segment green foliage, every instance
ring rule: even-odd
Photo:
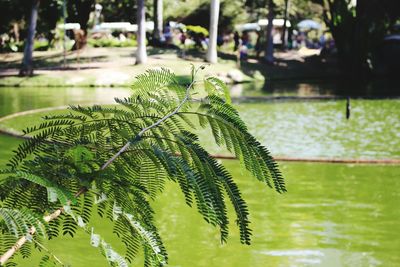
[[[22,52],[24,48],[24,43],[20,41],[21,42],[16,42],[8,40],[7,41],[6,40],[2,46],[0,46],[0,52]]]
[[[88,41],[87,41],[90,46],[97,47],[133,47],[137,45],[137,44],[136,40],[132,39],[120,40],[116,38],[102,38],[100,39],[88,39]]]
[[[68,114],[43,117],[44,122],[38,126],[26,129],[25,134],[32,137],[19,146],[8,165],[9,169],[1,173],[1,193],[3,221],[1,238],[5,238],[9,232],[20,236],[26,234],[26,228],[41,223],[33,214],[48,214],[62,206],[64,213],[58,218],[46,225],[43,231],[49,238],[55,238],[61,233],[73,236],[79,226],[91,236],[91,244],[98,248],[112,266],[125,266],[136,258],[142,248],[146,266],[163,266],[169,259],[153,219],[154,212],[149,202],[162,191],[166,180],[177,183],[187,204],[196,207],[206,221],[220,230],[221,242],[226,242],[229,234],[228,227],[230,219],[226,211],[229,201],[236,213],[236,220],[240,233],[240,242],[250,244],[251,234],[248,208],[233,178],[220,162],[213,158],[201,145],[201,141],[195,133],[197,127],[209,128],[215,139],[216,144],[229,150],[253,176],[278,192],[286,192],[283,179],[277,165],[266,148],[253,137],[235,109],[230,103],[228,89],[223,82],[213,77],[204,79],[207,96],[199,102],[193,99],[196,73],[202,67],[192,72],[193,81],[187,88],[179,84],[176,77],[170,70],[162,68],[149,70],[138,76],[132,86],[133,92],[131,98],[115,99],[118,105],[114,107],[93,106],[89,107],[71,106]],[[112,247],[90,228],[91,212],[96,207],[99,215],[105,220],[110,220],[114,225],[114,231],[126,248],[124,255],[117,254]],[[1,252],[9,247],[10,242],[1,242]],[[51,258],[43,258],[43,266],[49,262]],[[85,194],[73,196],[79,190]],[[14,231],[13,224],[22,231]]]
[[[39,216],[34,214],[27,209],[20,209],[18,210],[6,208],[0,208],[0,216],[3,220],[3,222],[8,231],[16,237],[18,237],[31,234],[30,227],[34,226],[38,234],[45,236],[45,229],[43,221]]]
[[[57,266],[57,262],[48,255],[44,255],[39,264],[39,267],[50,267]]]
[[[37,51],[44,51],[48,50],[50,45],[48,41],[46,40],[36,40],[34,43],[34,50]]]
[[[207,29],[209,28],[210,0],[188,0],[182,1],[164,0],[164,19],[169,20],[178,21],[188,25],[199,25]],[[249,18],[249,14],[246,9],[245,1],[241,1],[221,0],[220,9],[218,28],[223,31],[228,30],[233,30],[235,24],[248,22]]]
[[[201,35],[205,37],[207,37],[209,34],[208,30],[205,28],[201,26],[195,25],[188,25],[185,27],[189,34],[194,35]]]
[[[325,23],[329,28],[335,41],[335,45],[338,50],[338,58],[344,73],[349,74],[356,77],[355,81],[365,80],[372,66],[371,62],[372,56],[381,45],[383,38],[395,28],[395,25],[400,17],[398,6],[398,1],[388,0],[380,0],[358,1],[352,2],[345,0],[311,0],[323,9],[323,16]]]

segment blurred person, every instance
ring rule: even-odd
[[[257,36],[256,43],[255,45],[256,57],[259,58],[262,51],[262,46],[261,41],[262,43],[261,36],[262,36],[260,32],[258,31],[256,32]]]
[[[233,39],[234,41],[234,52],[238,50],[240,42],[240,37],[238,31],[235,31]]]
[[[181,45],[184,45],[187,38],[186,33],[182,30],[180,30],[180,34],[179,38]]]
[[[247,46],[249,43],[249,36],[248,32],[244,31],[241,38],[242,44],[242,45]]]
[[[324,33],[320,36],[319,40],[319,44],[321,48],[324,48],[326,45],[326,40],[325,33]]]
[[[246,61],[248,57],[248,49],[247,44],[246,44],[242,41],[239,48],[239,57],[241,61]]]
[[[165,39],[165,43],[168,45],[170,45],[172,42],[172,34],[171,27],[169,21],[167,21],[166,26],[165,24],[163,35]]]

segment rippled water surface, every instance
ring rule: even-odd
[[[400,157],[400,100],[351,100],[352,107],[350,119],[346,120],[345,109],[346,105],[345,101],[299,102],[282,102],[247,104],[242,104],[238,106],[239,111],[256,137],[269,147],[274,155],[288,155],[296,157],[331,157],[354,158],[387,158]]]
[[[182,195],[175,184],[169,184],[155,202],[157,224],[169,252],[170,266],[216,267],[313,266],[399,266],[400,260],[400,169],[398,165],[370,165],[299,163],[279,163],[287,182],[288,194],[278,195],[239,169],[237,161],[223,161],[238,183],[250,209],[253,233],[252,245],[246,246],[239,243],[238,230],[234,224],[233,212],[230,208],[231,233],[228,243],[221,245],[219,241],[218,230],[205,223],[195,210],[186,206]],[[345,101],[339,101],[241,103],[237,107],[253,133],[270,148],[274,155],[284,155],[296,157],[400,158],[400,100],[353,100],[350,120],[345,119]],[[70,104],[111,103],[112,96],[127,96],[130,91],[123,89],[81,89],[49,88],[42,91],[20,88],[0,88],[0,116],[20,111]],[[75,266],[107,266],[97,250],[89,245],[90,237],[83,233],[78,233],[76,239],[65,237],[50,241],[47,245],[61,260]],[[0,168],[4,165],[19,141],[13,138],[0,135]],[[94,222],[94,227],[118,249],[123,249],[111,232],[110,225]],[[37,120],[38,115],[1,122],[4,125],[20,129]],[[22,266],[36,266],[40,256],[36,255],[28,260],[18,259]],[[206,144],[210,142],[206,133],[201,132]],[[133,266],[142,266],[139,259]]]
[[[351,101],[351,115],[349,121],[345,117],[346,104],[344,100],[300,101],[266,101],[254,103],[242,103],[236,104],[239,111],[252,133],[264,144],[268,146],[274,155],[296,157],[382,158],[400,158],[400,99],[370,100],[364,100],[356,99]],[[113,103],[113,97],[123,97],[129,95],[129,89],[101,88],[87,88],[83,89],[75,88],[42,88],[34,90],[27,88],[0,88],[0,116],[27,110],[48,107],[64,106],[68,104],[108,104]],[[14,129],[20,130],[35,122],[40,115],[31,115],[6,121],[1,124]],[[209,132],[203,134],[205,143],[211,144]],[[213,152],[222,152],[212,147]]]

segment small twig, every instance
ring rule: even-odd
[[[195,84],[195,80],[193,79],[192,81],[186,89],[186,93],[184,98],[176,108],[172,112],[160,119],[158,121],[151,125],[141,130],[137,135],[135,139],[140,140],[144,133],[151,129],[156,127],[169,118],[178,113],[182,106],[188,101],[190,94],[190,90],[193,86]],[[117,158],[125,151],[129,148],[132,143],[131,141],[128,141],[119,151],[104,164],[101,168],[102,171],[106,168]],[[197,73],[198,69],[197,69],[195,73]]]
[[[0,266],[2,266],[17,250],[25,244],[28,239],[26,236],[23,236],[6,252],[0,257]],[[57,218],[62,213],[64,209],[60,208],[48,215],[43,217],[44,222],[49,222]],[[75,198],[83,194],[87,191],[87,187],[83,187],[75,194]],[[29,230],[28,233],[30,235],[34,235],[36,232],[36,228],[32,226]],[[67,203],[69,206],[71,203],[70,199]]]
[[[64,266],[63,262],[55,255],[48,249],[43,245],[37,241],[33,239],[32,240],[33,242],[45,251],[55,259],[60,265]]]

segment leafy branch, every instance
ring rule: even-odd
[[[224,83],[213,77],[205,78],[204,83],[207,95],[202,102],[193,101],[195,76],[202,67],[192,69],[192,81],[186,88],[179,84],[175,75],[168,69],[152,69],[138,76],[132,86],[133,92],[132,97],[116,100],[117,106],[112,108],[97,106],[87,107],[71,106],[69,114],[46,116],[39,126],[29,128],[24,132],[31,137],[19,146],[8,165],[9,169],[1,172],[0,197],[4,209],[25,210],[35,214],[51,213],[43,218],[29,217],[28,213],[22,215],[23,220],[16,220],[4,213],[3,219],[6,223],[0,225],[2,232],[12,232],[13,225],[26,230],[17,232],[17,236],[23,236],[9,249],[9,241],[0,245],[0,251],[7,250],[0,259],[2,265],[18,250],[25,256],[30,256],[26,235],[33,236],[37,230],[36,224],[43,221],[48,239],[55,237],[61,233],[73,236],[77,228],[90,222],[92,211],[96,209],[101,218],[112,220],[114,232],[126,246],[125,256],[112,257],[112,265],[126,266],[125,261],[130,262],[137,257],[139,248],[143,248],[146,266],[163,266],[168,257],[154,222],[154,213],[149,200],[155,198],[168,179],[178,184],[188,205],[195,205],[205,221],[219,228],[222,242],[227,242],[229,219],[227,212],[227,202],[231,203],[235,210],[242,244],[250,244],[251,234],[248,208],[233,178],[223,165],[212,157],[200,144],[200,140],[194,132],[199,125],[210,129],[217,145],[227,148],[252,175],[280,193],[286,191],[283,179],[277,165],[266,148],[251,135],[238,113],[230,103],[228,89]],[[115,254],[105,242],[102,251],[105,256]],[[199,124],[194,123],[193,118],[198,118]]]
[[[180,103],[175,109],[175,110],[168,114],[163,117],[151,125],[142,129],[137,135],[135,138],[135,142],[136,141],[140,140],[144,133],[156,127],[166,120],[178,113],[179,111],[185,103],[189,100],[190,94],[190,89],[194,86],[195,82],[195,77],[199,69],[204,69],[204,65],[195,70],[193,75],[192,76],[192,82],[187,87],[184,99],[180,102]],[[108,167],[111,163],[125,151],[129,148],[132,143],[131,141],[128,141],[119,151],[104,164],[101,168],[101,170],[103,170]]]

